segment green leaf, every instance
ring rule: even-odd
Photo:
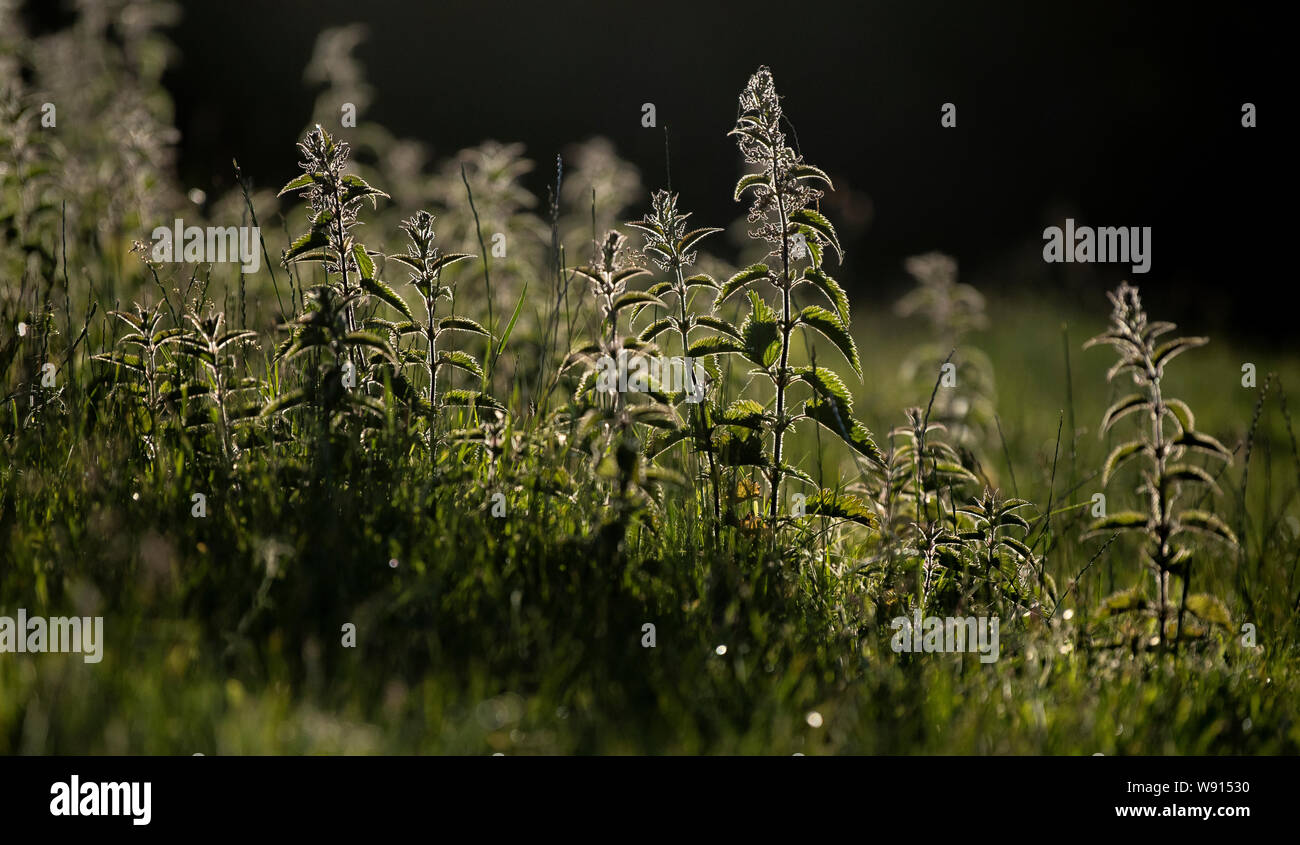
[[[766,368],[771,366],[780,354],[780,332],[775,311],[763,301],[757,293],[749,291],[752,311],[741,326],[741,333],[745,348],[745,356],[754,363]]]
[[[482,392],[458,389],[444,392],[440,397],[444,404],[450,405],[483,408],[489,408],[499,411],[505,411],[504,407],[495,399]]]
[[[682,427],[669,430],[661,429],[655,431],[647,441],[645,449],[648,456],[655,457],[670,448],[674,445],[688,439],[691,435],[691,431],[687,428]]]
[[[684,287],[688,289],[692,287],[702,286],[716,290],[720,287],[713,278],[707,274],[696,274],[689,277],[684,280]]]
[[[849,362],[858,376],[862,377],[862,370],[855,344],[848,330],[834,313],[819,306],[807,306],[800,313],[798,321],[818,331],[830,340]]]
[[[1195,429],[1195,418],[1189,406],[1180,399],[1167,398],[1162,401],[1166,411],[1173,415],[1179,424],[1182,431],[1191,431]]]
[[[677,250],[680,255],[685,255],[693,249],[706,237],[712,234],[724,231],[722,228],[699,228],[685,234],[677,243]]]
[[[414,320],[413,312],[401,297],[390,287],[384,282],[378,279],[362,277],[360,285],[365,292],[382,300],[400,312],[409,320]]]
[[[829,490],[821,490],[816,494],[807,498],[805,502],[805,513],[811,516],[819,516],[847,520],[869,527],[875,527],[877,521],[862,499],[851,494],[843,493],[837,494]]]
[[[717,354],[737,353],[742,354],[746,351],[743,344],[731,338],[723,336],[710,336],[697,339],[691,343],[688,356],[694,358]]]
[[[809,417],[837,436],[856,451],[878,465],[884,465],[884,459],[873,439],[870,432],[860,421],[848,414],[840,404],[822,397],[815,397],[804,402],[803,412]]]
[[[1099,518],[1090,523],[1085,532],[1084,536],[1088,536],[1109,531],[1138,530],[1145,530],[1148,523],[1148,516],[1135,511],[1123,511]]]
[[[375,265],[373,260],[367,252],[362,244],[358,243],[353,245],[352,253],[363,281],[373,279],[375,275]]]
[[[846,293],[839,284],[819,267],[808,267],[803,271],[802,280],[812,284],[820,290],[834,306],[838,316],[842,323],[847,326],[850,318],[849,301]]]
[[[1103,487],[1107,485],[1111,476],[1126,462],[1139,455],[1149,453],[1150,449],[1143,441],[1130,441],[1114,447],[1103,465],[1102,480]]]
[[[741,340],[742,336],[739,329],[727,321],[712,315],[698,315],[694,319],[696,325],[717,331],[737,340]]]
[[[490,333],[479,323],[467,317],[446,317],[438,320],[438,332],[449,330],[464,331],[478,334],[490,337]]]
[[[290,390],[277,396],[261,409],[260,416],[267,417],[279,413],[304,403],[308,398],[307,389],[299,387]]]
[[[302,235],[293,241],[284,256],[284,261],[293,261],[309,251],[315,249],[329,246],[330,241],[326,232],[323,228],[313,227],[309,232]]]
[[[393,361],[397,358],[397,354],[386,340],[364,331],[360,330],[346,333],[342,339],[345,345],[370,348],[374,349]]]
[[[643,330],[638,336],[641,341],[646,342],[652,340],[664,331],[674,327],[676,321],[672,318],[662,318],[652,323]]]
[[[719,424],[738,426],[751,429],[760,429],[764,420],[764,408],[758,402],[748,399],[739,399],[732,402],[721,415]]]
[[[798,164],[790,169],[790,175],[797,179],[816,179],[822,181],[832,190],[834,190],[830,177],[821,169],[809,164]]]
[[[1188,429],[1183,431],[1179,436],[1172,441],[1173,444],[1205,452],[1230,462],[1232,457],[1232,452],[1226,448],[1223,444],[1212,436]]]
[[[1238,543],[1237,538],[1228,526],[1218,517],[1210,512],[1199,510],[1185,510],[1177,515],[1178,529],[1174,530],[1176,534],[1181,530],[1193,530],[1215,536],[1235,547]]]
[[[761,172],[747,174],[738,181],[733,192],[733,200],[739,201],[745,191],[758,186],[768,184],[768,174],[766,170]]]
[[[370,198],[373,206],[378,197],[390,198],[388,194],[370,185],[358,176],[348,173],[342,180],[344,186],[343,201],[348,202],[363,198]]]
[[[715,311],[725,300],[738,291],[750,284],[761,279],[771,279],[771,272],[766,264],[759,263],[751,265],[732,276],[724,284],[712,304]]]
[[[1216,494],[1221,492],[1216,480],[1202,467],[1191,464],[1180,464],[1166,468],[1166,477],[1173,480],[1204,484],[1211,488]]]
[[[1176,356],[1189,349],[1197,348],[1208,343],[1208,338],[1202,337],[1184,337],[1169,341],[1156,348],[1152,357],[1152,362],[1156,368],[1157,372],[1162,372],[1165,365]]]
[[[818,211],[807,208],[797,210],[788,215],[791,221],[805,225],[814,230],[835,248],[838,256],[842,261],[843,253],[834,228],[828,219]]]
[[[614,300],[613,307],[615,312],[621,311],[622,309],[637,305],[652,305],[666,309],[669,306],[660,299],[647,291],[627,291]]]
[[[1151,403],[1143,394],[1135,393],[1123,397],[1108,408],[1103,416],[1099,436],[1103,435],[1110,430],[1114,423],[1126,415],[1139,410],[1151,408]]]
[[[278,193],[276,197],[281,197],[288,193],[305,189],[313,185],[316,181],[323,180],[324,174],[320,172],[314,173],[304,173],[296,177],[286,184]]]
[[[470,354],[457,350],[451,351],[442,351],[438,353],[438,361],[440,365],[444,364],[460,368],[478,377],[483,379],[484,373],[478,361]]]

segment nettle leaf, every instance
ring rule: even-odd
[[[446,317],[438,320],[438,332],[449,330],[469,332],[485,336],[490,337],[490,333],[480,324],[472,319],[465,317]]]
[[[290,390],[277,396],[261,409],[260,416],[267,417],[282,412],[302,404],[308,399],[309,395],[305,388],[299,387]]]
[[[638,336],[641,341],[648,341],[652,340],[660,334],[669,329],[674,328],[676,324],[676,320],[672,318],[662,318],[652,323],[643,330]]]
[[[296,177],[286,184],[277,194],[277,198],[294,191],[299,191],[308,188],[317,182],[323,182],[326,175],[322,172],[315,172],[313,173],[304,173]]]
[[[699,228],[687,233],[678,242],[677,247],[678,253],[684,255],[693,249],[706,237],[712,234],[724,231],[722,228]]]
[[[144,372],[141,356],[116,352],[102,354],[95,354],[92,359],[97,361],[143,374]]]
[[[667,308],[667,304],[653,294],[647,291],[627,291],[614,300],[613,307],[615,312],[621,311],[622,309],[638,305],[648,306],[652,305],[656,307]]]
[[[649,457],[655,457],[673,446],[690,438],[692,431],[688,428],[683,427],[671,429],[656,429],[646,443],[646,452]]]
[[[1143,394],[1135,393],[1126,396],[1117,401],[1108,408],[1103,416],[1099,436],[1103,435],[1120,419],[1130,413],[1140,410],[1148,410],[1152,407],[1150,402]]]
[[[696,358],[710,355],[731,353],[744,354],[745,346],[740,342],[732,338],[723,336],[711,336],[698,339],[692,342],[689,349],[688,357]]]
[[[847,294],[839,284],[819,267],[807,267],[803,272],[801,280],[810,283],[819,289],[835,307],[838,316],[842,323],[847,327],[850,317],[850,307]]]
[[[1185,604],[1186,608],[1201,620],[1226,627],[1232,627],[1232,620],[1227,608],[1221,600],[1210,594],[1193,594],[1187,598]]]
[[[1162,372],[1165,365],[1175,357],[1185,351],[1202,346],[1208,343],[1210,339],[1203,337],[1183,337],[1166,342],[1155,349],[1152,358],[1152,362],[1158,372]]]
[[[311,250],[329,246],[330,241],[327,233],[323,227],[313,227],[310,231],[296,238],[284,255],[284,261],[293,261]]]
[[[625,410],[628,416],[634,423],[639,423],[666,430],[676,429],[678,425],[670,410],[659,404],[642,404],[629,407]]]
[[[851,335],[845,326],[833,312],[819,306],[806,306],[799,315],[798,321],[815,329],[828,338],[845,357],[859,377],[863,376],[856,346]]]
[[[694,321],[696,325],[717,331],[737,340],[741,340],[742,336],[739,329],[726,320],[710,315],[699,315],[694,317]]]
[[[1173,444],[1208,453],[1227,461],[1231,461],[1232,453],[1219,441],[1212,436],[1188,429],[1183,431],[1179,436],[1172,441]]]
[[[343,202],[349,202],[363,198],[370,198],[373,207],[379,197],[389,198],[388,194],[370,185],[358,176],[348,173],[342,180],[344,187]]]
[[[824,171],[819,168],[809,164],[800,163],[792,167],[789,172],[792,177],[802,180],[810,179],[814,179],[822,181],[833,191],[834,189],[831,179]]]
[[[852,396],[836,372],[825,367],[804,366],[792,369],[795,376],[808,384],[821,396],[837,403],[847,415],[852,412]]]
[[[755,292],[750,291],[749,296],[753,310],[741,326],[741,333],[744,344],[746,358],[765,368],[770,367],[776,360],[780,353],[780,332],[775,311]]]
[[[847,520],[869,527],[874,527],[877,523],[876,517],[859,497],[846,493],[837,494],[829,490],[821,490],[816,494],[807,498],[805,502],[805,513],[811,516],[819,516]]]
[[[1195,428],[1195,418],[1189,406],[1180,399],[1167,398],[1162,401],[1167,412],[1174,416],[1180,427],[1184,431],[1193,431]]]
[[[733,199],[738,202],[746,190],[762,185],[769,185],[767,170],[759,172],[747,174],[740,179],[737,183],[733,195]]]
[[[397,310],[410,321],[414,321],[414,314],[402,297],[383,281],[373,278],[362,277],[360,285],[365,292],[382,300]]]
[[[720,288],[718,284],[710,275],[701,273],[693,275],[685,279],[683,283],[686,289],[699,286],[706,287],[716,290]]]
[[[853,449],[878,465],[884,466],[884,459],[869,431],[862,423],[848,413],[840,403],[821,397],[815,397],[804,402],[803,413],[836,435]]]
[[[361,276],[363,280],[373,279],[375,275],[375,265],[373,260],[367,252],[363,244],[357,243],[353,245],[352,252],[354,258]]]
[[[765,418],[763,406],[751,399],[739,399],[732,402],[721,415],[719,422],[724,425],[738,426],[751,429],[760,429]]]
[[[462,369],[480,378],[484,377],[484,372],[476,358],[465,352],[458,350],[442,351],[438,353],[438,364],[445,364]]]
[[[644,275],[649,275],[649,271],[643,268],[637,267],[631,267],[615,272],[611,277],[611,282],[616,285],[623,284],[633,278]]]
[[[1084,536],[1088,536],[1108,531],[1145,530],[1149,519],[1148,515],[1134,511],[1122,511],[1095,520],[1089,524]]]
[[[759,280],[772,278],[771,271],[766,264],[759,263],[751,265],[732,276],[724,283],[713,304],[713,309],[716,310],[725,300],[738,291]]]
[[[1012,537],[1003,535],[998,537],[996,544],[1010,549],[1026,561],[1032,563],[1037,559],[1032,550],[1022,542]]]
[[[843,253],[834,228],[828,219],[818,211],[807,208],[797,210],[788,215],[791,221],[808,226],[815,231],[834,247],[838,256],[842,261]]]
[[[1193,530],[1215,536],[1234,546],[1238,544],[1237,538],[1228,526],[1218,517],[1210,512],[1199,510],[1187,510],[1178,514],[1177,518],[1178,526],[1174,533],[1184,530]]]
[[[1213,490],[1216,494],[1221,492],[1216,480],[1202,467],[1191,464],[1181,464],[1167,468],[1166,477],[1174,480],[1205,484]]]
[[[1149,448],[1143,441],[1129,441],[1115,447],[1108,456],[1103,466],[1102,479],[1102,486],[1108,484],[1110,477],[1125,463],[1138,455],[1151,452]]]
[[[491,396],[479,391],[457,389],[444,392],[440,398],[445,404],[459,406],[482,408],[488,408],[499,411],[505,411],[504,406]]]
[[[654,284],[645,291],[655,297],[662,297],[665,293],[673,291],[673,283],[668,281],[664,281]],[[641,303],[634,308],[631,314],[631,318],[634,322],[646,307],[651,303]]]
[[[386,340],[367,332],[359,330],[344,334],[343,341],[346,345],[353,346],[371,348],[381,353],[390,359],[395,360],[398,356],[391,346]]]

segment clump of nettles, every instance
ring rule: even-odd
[[[942,387],[935,396],[930,418],[945,425],[955,441],[962,446],[971,446],[986,439],[995,417],[995,387],[992,363],[983,351],[964,342],[968,333],[988,327],[984,297],[975,287],[957,281],[958,263],[951,257],[936,251],[908,258],[904,266],[917,285],[896,303],[895,312],[902,317],[922,316],[929,322],[931,341],[918,346],[905,358],[901,367],[902,382],[921,395],[929,394],[937,380]],[[947,374],[941,370],[950,353],[952,368]]]
[[[747,219],[756,226],[750,236],[773,245],[768,257],[777,263],[757,263],[726,280],[714,300],[715,311],[732,295],[743,290],[748,296],[751,311],[739,328],[727,322],[718,334],[692,347],[700,354],[735,354],[754,365],[752,373],[772,384],[773,401],[767,406],[745,398],[728,411],[727,427],[732,430],[721,453],[728,465],[757,467],[766,478],[769,498],[766,513],[775,528],[784,501],[782,479],[792,477],[815,488],[813,479],[789,462],[784,446],[786,432],[800,420],[812,419],[839,437],[858,453],[877,465],[882,458],[868,430],[852,416],[851,395],[835,369],[817,364],[797,365],[790,360],[796,331],[811,345],[809,331],[822,335],[839,351],[858,380],[863,377],[857,349],[849,330],[849,301],[841,286],[822,267],[827,247],[843,255],[833,225],[812,205],[823,195],[816,183],[832,187],[827,173],[807,163],[788,144],[782,126],[784,118],[770,71],[762,66],[749,80],[740,96],[740,114],[733,130],[744,162],[756,169],[740,179],[733,194],[738,201],[746,192],[753,195]],[[852,496],[819,489],[807,499],[804,513],[852,519],[866,523],[871,521],[862,503]],[[810,304],[797,311],[793,294],[805,286],[817,290],[834,309]],[[780,300],[774,307],[760,295],[760,282],[776,288]],[[801,387],[807,391],[801,407],[792,403],[792,392]]]
[[[1188,595],[1196,555],[1207,553],[1185,542],[1188,535],[1199,532],[1235,548],[1237,538],[1218,516],[1185,500],[1200,495],[1200,502],[1219,492],[1215,477],[1190,458],[1197,453],[1226,464],[1233,454],[1214,438],[1196,430],[1193,412],[1183,401],[1165,395],[1161,384],[1167,365],[1175,356],[1209,342],[1204,337],[1181,337],[1163,341],[1157,340],[1177,327],[1171,322],[1149,322],[1136,287],[1124,283],[1108,295],[1113,305],[1110,328],[1088,341],[1084,348],[1103,343],[1112,346],[1120,358],[1108,373],[1109,381],[1127,372],[1138,390],[1120,398],[1105,411],[1100,428],[1103,436],[1121,419],[1128,418],[1138,422],[1136,437],[1113,448],[1102,469],[1103,487],[1124,467],[1131,464],[1141,467],[1138,495],[1146,501],[1143,509],[1111,513],[1092,522],[1090,533],[1132,532],[1142,536],[1141,556],[1154,581],[1154,601],[1141,586],[1112,595],[1105,603],[1110,615],[1147,621],[1147,626],[1131,625],[1127,630],[1129,642],[1136,647],[1154,626],[1153,644],[1161,646],[1207,635],[1209,623],[1228,625],[1230,620],[1221,600],[1207,594]],[[1176,616],[1173,611],[1174,592],[1181,583]],[[1185,624],[1188,610],[1200,624]]]
[[[658,338],[675,339],[681,351],[677,372],[681,374],[681,383],[672,385],[666,395],[688,419],[686,424],[662,432],[648,444],[649,453],[658,455],[678,443],[688,442],[695,457],[703,456],[707,469],[715,519],[720,517],[721,480],[713,440],[719,409],[709,395],[709,387],[719,381],[720,372],[704,372],[695,362],[699,349],[692,346],[691,334],[700,327],[728,333],[731,325],[711,314],[699,313],[691,307],[692,295],[700,289],[716,292],[720,286],[710,275],[702,273],[686,275],[687,269],[695,263],[698,245],[707,237],[723,230],[711,227],[688,229],[689,214],[678,209],[678,195],[660,189],[652,195],[650,212],[627,226],[641,231],[646,239],[641,253],[669,277],[647,289],[651,294],[676,303],[675,311],[670,307],[664,316],[656,318],[640,332],[639,341],[656,342]],[[649,304],[635,306],[631,316],[634,321]],[[738,342],[739,334],[730,337]]]
[[[628,290],[628,282],[648,272],[634,263],[625,235],[611,229],[596,245],[592,263],[574,269],[586,279],[600,319],[594,340],[571,353],[562,369],[586,365],[573,399],[579,440],[591,450],[599,473],[616,481],[614,501],[620,520],[636,510],[654,504],[655,485],[665,480],[680,481],[676,473],[644,464],[642,442],[636,427],[675,428],[678,423],[659,382],[641,364],[645,356],[654,355],[657,347],[621,332],[623,312],[648,304],[664,308],[667,304],[648,291]]]

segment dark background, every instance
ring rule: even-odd
[[[737,93],[759,63],[771,66],[806,157],[861,198],[830,211],[846,237],[847,267],[836,274],[861,296],[877,291],[892,298],[906,283],[900,262],[907,255],[938,248],[959,258],[963,278],[988,291],[1062,295],[1105,315],[1101,292],[1127,277],[1142,285],[1152,309],[1186,323],[1189,331],[1227,330],[1280,344],[1289,339],[1291,273],[1281,224],[1292,195],[1281,165],[1282,43],[1288,28],[1267,8],[1131,3],[770,3],[556,3],[226,0],[184,3],[184,18],[172,34],[180,57],[166,79],[177,104],[182,174],[187,187],[222,188],[235,155],[260,186],[278,186],[296,170],[293,143],[309,118],[314,95],[301,78],[321,27],[363,21],[371,34],[357,53],[378,96],[368,114],[400,136],[421,138],[441,157],[486,138],[523,141],[538,166],[531,188],[544,197],[554,155],[571,142],[604,134],[641,169],[647,188],[664,184],[664,124],[670,127],[673,183],[698,224],[724,225],[744,212],[730,197],[740,160],[730,138]],[[1041,260],[1042,230],[1069,215],[1081,225],[1153,227],[1152,271],[1132,277],[1126,265],[1045,265]],[[660,129],[642,129],[640,105],[655,102]],[[940,129],[940,106],[957,104],[958,128]],[[1241,103],[1256,103],[1259,127],[1241,128]]]

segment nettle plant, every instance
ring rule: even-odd
[[[1163,341],[1157,340],[1177,327],[1171,322],[1149,322],[1136,287],[1124,283],[1108,295],[1113,307],[1109,329],[1088,341],[1084,348],[1109,343],[1120,358],[1108,371],[1108,380],[1128,372],[1138,389],[1114,402],[1103,415],[1100,432],[1103,436],[1123,418],[1138,421],[1136,437],[1113,448],[1101,469],[1104,487],[1121,468],[1133,463],[1141,466],[1140,496],[1146,501],[1146,508],[1113,513],[1093,521],[1088,533],[1133,532],[1143,536],[1142,557],[1156,584],[1154,603],[1140,586],[1115,594],[1105,601],[1109,614],[1155,621],[1154,644],[1164,647],[1171,639],[1175,642],[1207,636],[1210,624],[1229,625],[1230,619],[1220,599],[1208,594],[1188,595],[1194,555],[1207,553],[1187,542],[1190,535],[1200,534],[1235,548],[1237,537],[1214,512],[1189,505],[1184,500],[1201,493],[1202,500],[1220,492],[1215,479],[1204,467],[1189,460],[1196,453],[1227,465],[1233,454],[1216,439],[1196,430],[1192,411],[1183,401],[1164,395],[1161,384],[1168,363],[1179,354],[1209,342],[1204,337],[1181,337]],[[1175,578],[1182,586],[1176,617],[1171,613]],[[1201,623],[1184,625],[1187,610]]]
[[[742,434],[740,451],[746,460],[761,467],[769,487],[768,517],[775,528],[783,502],[781,481],[790,475],[815,488],[813,479],[790,463],[785,448],[785,435],[799,420],[814,420],[878,466],[882,457],[868,430],[852,416],[852,396],[835,369],[817,364],[795,365],[791,359],[795,336],[809,331],[824,336],[841,353],[855,377],[863,378],[857,349],[849,330],[849,301],[842,287],[824,270],[823,261],[828,248],[843,256],[832,223],[813,206],[824,193],[813,185],[833,186],[825,171],[806,163],[787,143],[782,127],[783,113],[770,71],[761,66],[740,94],[740,113],[733,132],[745,163],[757,169],[739,179],[734,195],[737,200],[747,193],[753,197],[747,220],[756,226],[750,237],[772,244],[768,262],[751,265],[724,282],[715,299],[714,311],[742,290],[748,296],[750,311],[739,328],[727,322],[719,334],[692,345],[693,354],[737,354],[755,366],[751,374],[772,384],[771,405],[745,404],[735,416],[761,434],[770,446]],[[868,512],[856,497],[820,490],[806,500],[806,513],[871,522]],[[811,304],[796,310],[795,293],[807,288],[817,290],[834,308]],[[779,301],[773,307],[760,293],[761,284],[775,289]],[[797,407],[793,394],[797,387],[805,388],[807,398]]]
[[[594,340],[571,353],[562,370],[583,364],[586,368],[573,395],[573,407],[579,441],[598,457],[598,473],[615,480],[620,511],[651,505],[659,483],[683,481],[675,472],[644,462],[646,438],[639,433],[639,429],[677,429],[676,416],[659,380],[636,360],[641,357],[658,354],[656,344],[622,333],[623,313],[647,304],[666,309],[667,304],[649,291],[627,289],[628,282],[648,273],[632,262],[625,235],[611,229],[597,245],[594,263],[574,269],[587,280],[600,318]]]

